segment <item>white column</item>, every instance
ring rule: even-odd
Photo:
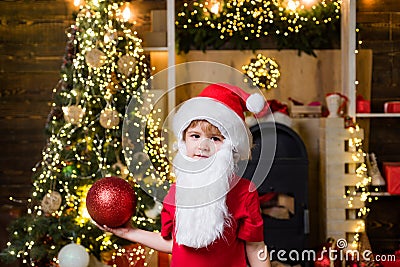
[[[342,75],[342,93],[349,98],[348,115],[354,118],[356,113],[356,87],[355,83],[356,81],[356,61],[355,57],[356,41],[356,0],[343,0],[341,7],[341,53],[342,67],[341,71]]]
[[[167,37],[168,59],[168,113],[176,106],[175,100],[175,83],[176,85],[175,76],[175,0],[167,0]]]

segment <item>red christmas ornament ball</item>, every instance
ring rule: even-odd
[[[105,225],[111,228],[119,227],[128,222],[135,212],[136,208],[136,203],[137,201],[135,192],[132,186],[125,180],[121,178],[112,176],[103,178],[95,182],[89,190],[86,199],[86,207],[92,219],[100,225]]]

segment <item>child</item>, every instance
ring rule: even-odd
[[[172,253],[171,266],[180,267],[245,267],[248,261],[251,267],[270,267],[263,235],[263,221],[261,216],[257,192],[250,181],[240,178],[234,173],[237,161],[241,159],[246,159],[250,156],[251,134],[244,122],[244,111],[260,112],[263,108],[265,101],[260,95],[249,95],[239,88],[225,84],[212,84],[204,89],[200,95],[185,102],[174,115],[173,128],[178,140],[178,152],[174,159],[174,171],[177,178],[164,200],[161,216],[162,224],[161,234],[134,228],[129,225],[121,228],[111,229],[105,226],[101,228],[125,239],[142,244],[162,252]]]

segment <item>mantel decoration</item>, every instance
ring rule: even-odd
[[[340,38],[340,14],[341,0],[281,0],[261,1],[257,0],[251,1],[239,0],[231,1],[213,0],[208,2],[207,1],[184,3],[178,12],[176,22],[176,39],[178,51],[186,53],[192,49],[204,50],[211,49],[249,49],[254,50],[271,46],[280,49],[295,49],[301,52],[314,55],[313,49],[331,48],[336,47]]]
[[[278,64],[272,59],[267,57],[262,54],[258,54],[253,58],[251,58],[250,63],[246,65],[242,66],[242,69],[247,76],[252,81],[252,85],[261,88],[259,89],[269,90],[277,87],[277,83],[280,76],[280,72],[278,68]]]

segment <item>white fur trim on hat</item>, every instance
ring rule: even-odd
[[[188,100],[181,105],[174,116],[173,123],[173,130],[179,141],[183,139],[183,132],[193,120],[206,120],[218,128],[224,136],[227,139],[231,140],[233,146],[239,154],[241,159],[248,159],[250,155],[250,149],[252,142],[252,137],[250,132],[243,119],[230,108],[220,102],[208,97],[195,97]]]

